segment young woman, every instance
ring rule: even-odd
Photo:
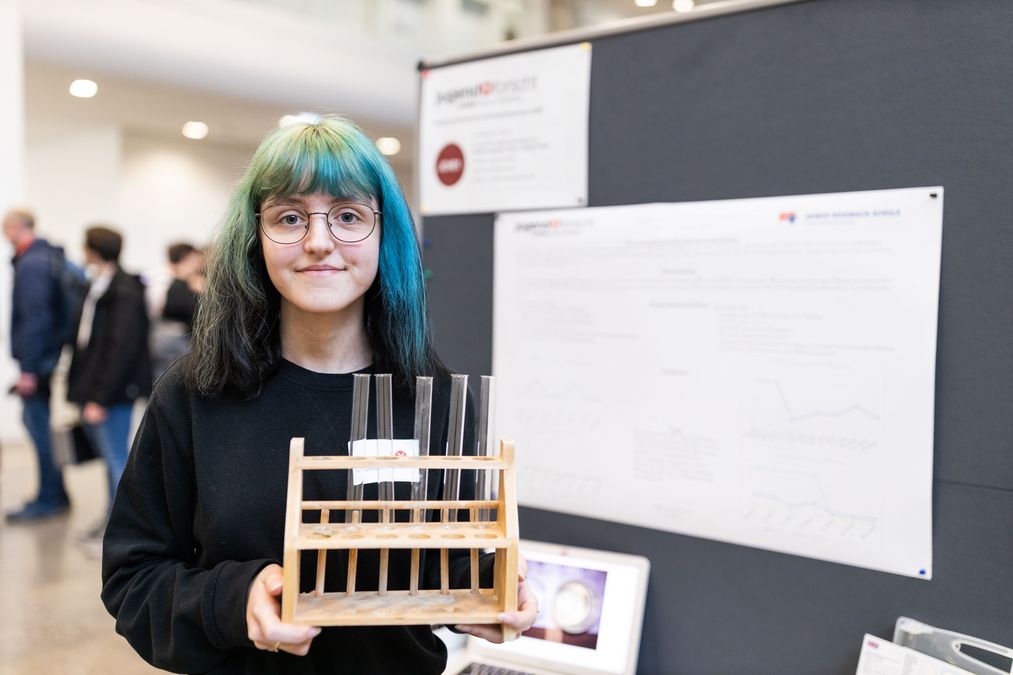
[[[432,455],[445,452],[450,379],[430,346],[420,254],[410,213],[391,169],[372,143],[348,121],[330,117],[319,122],[276,130],[262,142],[235,191],[210,258],[207,282],[194,327],[192,353],[162,376],[149,403],[117,495],[104,542],[102,597],[120,632],[145,659],[161,668],[190,673],[441,673],[447,650],[428,626],[316,628],[280,622],[281,562],[290,437],[305,437],[307,454],[339,454],[349,441],[353,373],[393,373],[395,437],[412,437],[414,375],[434,375]],[[346,494],[345,471],[309,473],[305,479],[305,499],[323,499]],[[502,621],[523,631],[534,622],[538,604],[522,581],[517,613],[503,614]],[[389,587],[408,588],[408,553],[391,552]],[[377,588],[377,557],[361,553],[358,564],[357,588]],[[344,588],[345,555],[328,555],[328,588]],[[498,626],[457,626],[461,630],[498,642]],[[302,560],[303,591],[309,591],[315,576],[315,555]],[[439,584],[438,555],[422,562],[431,586]],[[466,585],[467,553],[452,564],[452,577]],[[429,498],[440,495],[440,481],[431,481]],[[407,498],[407,484],[398,484],[398,498]],[[369,436],[375,438],[375,415],[371,414]]]

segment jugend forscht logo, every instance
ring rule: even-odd
[[[538,85],[538,78],[534,75],[521,77],[492,80],[485,80],[474,84],[436,91],[436,105],[453,104],[458,104],[463,107],[494,96],[513,95],[521,94],[535,90]]]
[[[515,226],[515,231],[537,236],[552,236],[576,233],[580,229],[590,226],[592,223],[591,219],[583,219],[571,218],[565,219],[553,218],[518,222]]]

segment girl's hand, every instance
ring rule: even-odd
[[[321,628],[286,623],[282,623],[280,600],[283,582],[283,568],[275,563],[264,568],[255,578],[250,588],[246,611],[246,616],[249,638],[258,649],[275,652],[284,651],[295,655],[304,656],[308,653],[312,640],[321,632]]]
[[[500,621],[516,630],[518,636],[533,625],[537,617],[539,610],[538,600],[525,582],[527,567],[527,563],[523,556],[519,555],[518,568],[518,609],[514,612],[504,612],[499,617]],[[474,625],[455,625],[456,630],[479,637],[494,643],[502,643],[504,640],[501,627],[493,624],[478,624]]]

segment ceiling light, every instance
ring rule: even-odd
[[[673,9],[678,12],[688,12],[693,11],[695,5],[694,0],[673,0]]]
[[[208,135],[209,128],[206,123],[198,121],[187,121],[182,128],[182,132],[185,137],[196,140],[200,140],[204,138]]]
[[[69,93],[75,97],[84,98],[90,98],[96,95],[99,86],[93,81],[85,79],[77,79],[72,82],[69,88]]]
[[[635,5],[638,7],[653,7],[657,4],[657,0],[635,0]]]
[[[300,112],[293,114],[287,114],[279,119],[278,126],[284,128],[296,124],[314,124],[320,121],[320,116],[314,113],[308,112]]]
[[[397,138],[391,137],[380,137],[375,142],[376,146],[383,155],[390,156],[395,155],[401,150],[401,143]]]

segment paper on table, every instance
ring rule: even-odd
[[[856,675],[974,675],[968,671],[906,647],[866,634],[863,640],[863,644]]]

